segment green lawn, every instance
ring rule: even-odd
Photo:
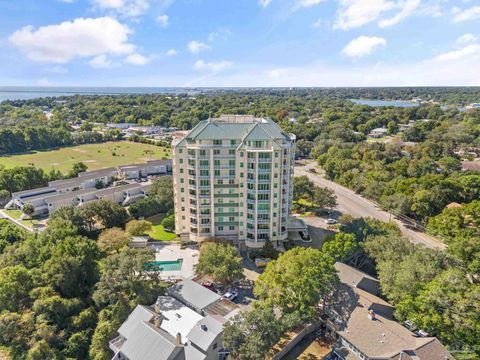
[[[48,171],[54,168],[64,173],[68,172],[76,162],[83,162],[87,165],[89,170],[93,170],[107,167],[116,166],[133,163],[140,163],[150,159],[171,158],[171,152],[169,148],[158,147],[153,145],[123,141],[117,142],[109,142],[97,144],[89,144],[47,151],[43,151],[0,157],[0,164],[8,168],[31,165]]]
[[[165,214],[159,214],[148,218],[146,220],[151,222],[152,224],[152,230],[147,233],[150,237],[156,240],[161,241],[172,241],[176,239],[176,234],[171,232],[166,231],[160,223],[165,216]]]
[[[42,222],[35,218],[31,220],[30,219],[20,220],[21,214],[22,216],[22,212],[21,210],[17,210],[13,209],[15,210],[5,210],[5,213],[9,215],[10,217],[31,228],[33,225]]]
[[[22,212],[19,210],[5,210],[6,213],[12,218],[16,220],[19,220],[20,216],[21,218]]]

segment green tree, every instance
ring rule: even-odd
[[[309,202],[313,202],[314,196],[314,190],[315,186],[313,182],[306,176],[300,176],[294,178],[293,189],[293,198],[296,202],[302,199]]]
[[[129,220],[129,215],[125,208],[122,206],[113,202],[104,200],[97,201],[88,203],[80,208],[80,210],[86,218],[94,221],[100,223],[103,227],[108,228],[117,227],[121,227]]]
[[[276,317],[272,307],[266,306],[255,306],[251,311],[243,311],[233,317],[230,321],[226,323],[223,338],[224,346],[231,350],[230,356],[239,360],[261,360],[265,359],[272,346],[279,340],[283,330],[282,324]]]
[[[174,213],[172,213],[164,218],[161,223],[161,224],[164,228],[166,231],[170,231],[170,232],[174,231],[175,227],[175,222]]]
[[[141,236],[152,229],[152,223],[148,221],[144,220],[130,220],[126,225],[126,232],[133,236]]]
[[[83,172],[87,170],[89,168],[82,162],[76,162],[78,163],[74,163],[71,171],[69,172],[67,177],[70,178],[77,177],[80,172]]]
[[[199,261],[196,268],[197,275],[211,275],[216,282],[228,284],[240,279],[243,278],[243,260],[234,247],[230,245],[208,242],[201,244]]]
[[[13,266],[8,266],[0,269],[0,311],[4,310],[17,311],[23,306],[27,305],[30,299],[28,294],[32,289],[34,285],[31,272],[22,265],[17,265]]]
[[[0,254],[2,253],[4,248],[9,245],[13,244],[22,240],[27,237],[27,233],[21,228],[7,220],[3,219],[0,219]]]
[[[102,232],[98,238],[98,247],[103,251],[110,253],[118,251],[122,248],[128,245],[129,241],[130,241],[131,237],[128,233],[119,228],[114,227],[114,228],[107,229]]]
[[[438,337],[446,344],[456,348],[473,349],[478,356],[480,352],[478,348],[478,340],[480,336],[480,288],[479,284],[470,283],[464,273],[457,269],[450,269],[443,272],[430,282],[415,296],[409,296],[397,305],[396,312],[400,320],[410,319],[416,326]]]
[[[313,197],[313,201],[315,205],[321,208],[327,208],[331,209],[337,206],[337,198],[335,194],[334,190],[331,189],[326,187],[321,187],[315,186],[314,191]]]
[[[22,211],[27,217],[31,219],[33,214],[35,211],[34,205],[27,203],[22,206]]]
[[[333,238],[329,239],[323,243],[321,251],[333,257],[337,261],[346,262],[358,251],[360,247],[353,234],[343,233],[337,233]]]
[[[377,271],[383,294],[394,304],[398,303],[408,296],[414,296],[430,281],[434,278],[447,267],[447,260],[442,251],[435,249],[428,249],[418,245],[414,245],[404,238],[398,237],[377,236],[369,238],[365,243],[364,246],[368,254],[374,258],[377,265]]]
[[[454,157],[450,156],[446,157],[444,157],[439,160],[438,164],[441,170],[448,174],[449,174],[455,171],[459,171],[463,168],[462,167],[461,161]]]
[[[151,250],[143,249],[133,249],[126,247],[119,252],[111,255],[102,260],[100,264],[101,276],[95,287],[93,298],[98,306],[114,305],[120,307],[128,314],[131,309],[138,304],[149,304],[154,302],[157,296],[163,293],[160,276],[159,272],[145,272],[145,265],[154,260],[154,255]]]
[[[162,176],[157,178],[153,181],[152,186],[150,190],[149,196],[156,198],[159,202],[163,204],[164,208],[163,212],[167,212],[173,209],[174,204],[173,203],[174,194],[173,193],[173,178],[170,176]]]
[[[317,249],[296,247],[280,255],[278,259],[273,261],[268,264],[264,272],[260,275],[255,284],[254,290],[254,294],[271,306],[279,307],[283,313],[289,313],[298,311],[301,314],[312,313],[319,300],[329,292],[333,287],[336,277],[333,258]]]

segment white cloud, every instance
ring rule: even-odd
[[[210,48],[210,46],[204,43],[199,41],[193,40],[194,41],[190,41],[187,46],[189,51],[192,53],[199,53],[205,50],[211,49]]]
[[[214,72],[218,72],[226,69],[232,66],[232,62],[226,61],[224,60],[216,62],[204,62],[203,60],[199,60],[194,64],[194,68],[197,70],[208,70]]]
[[[209,33],[208,37],[208,41],[211,42],[212,42],[218,39],[225,40],[227,40],[232,34],[231,30],[227,28],[221,28],[217,30],[217,31]]]
[[[456,61],[468,58],[469,57],[480,57],[480,44],[471,44],[462,48],[437,55],[432,61]]]
[[[166,53],[167,56],[174,56],[178,54],[178,51],[175,49],[169,49]]]
[[[409,16],[418,8],[420,4],[420,0],[405,0],[401,6],[400,12],[399,12],[391,18],[385,19],[380,20],[378,24],[381,27],[385,27],[392,26],[398,23],[404,19],[405,18]]]
[[[9,38],[10,43],[26,54],[29,59],[40,62],[66,63],[75,58],[80,57],[92,57],[100,55],[113,54],[128,54],[133,52],[135,47],[128,42],[128,37],[132,32],[128,27],[109,17],[103,17],[99,18],[80,18],[55,25],[51,25],[40,27],[36,29],[32,26],[26,26],[12,34]]]
[[[266,7],[270,4],[272,0],[259,0],[259,4],[264,7]]]
[[[386,45],[386,39],[379,37],[375,37],[361,36],[354,39],[343,48],[342,53],[349,57],[355,57],[359,58],[369,54],[373,52],[376,48],[381,47]]]
[[[130,55],[125,58],[124,62],[129,64],[141,66],[146,65],[150,60],[147,58],[139,54],[135,53]]]
[[[93,68],[102,69],[111,68],[115,65],[114,64],[106,55],[98,55],[90,60],[89,63]]]
[[[169,23],[169,16],[165,14],[164,14],[157,17],[156,20],[163,28],[167,27]]]
[[[340,6],[337,12],[337,17],[334,26],[337,29],[347,30],[361,26],[371,22],[376,21],[380,27],[386,27],[394,25],[398,23],[407,17],[412,15],[419,7],[421,2],[420,0],[399,0],[395,1],[391,0],[339,0]]]
[[[53,67],[46,70],[46,71],[51,74],[57,74],[61,75],[66,74],[68,73],[68,69],[64,67],[59,66],[55,66]]]
[[[452,11],[454,15],[454,22],[460,22],[472,20],[480,19],[480,6],[473,6],[473,7],[463,10],[460,9],[456,7]]]
[[[288,68],[276,68],[278,69],[273,69],[269,71],[268,72],[268,76],[272,78],[279,78],[285,76],[289,72]]]
[[[303,7],[309,7],[314,6],[320,4],[320,3],[326,1],[324,0],[302,0],[298,1],[298,6]]]
[[[133,17],[137,17],[144,14],[149,10],[150,6],[149,0],[92,0],[94,7],[103,10],[110,10],[115,11],[124,16]]]
[[[461,36],[456,40],[456,44],[461,45],[469,44],[477,42],[478,38],[478,37],[470,33],[467,33]]]

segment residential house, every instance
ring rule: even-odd
[[[415,333],[394,320],[394,307],[379,297],[380,289],[378,280],[352,267],[342,263],[336,263],[335,267],[338,272],[340,282],[333,294],[323,305],[324,314],[322,318],[327,334],[336,339],[331,359],[351,360],[358,359],[425,360],[453,360],[454,358],[436,337],[427,336],[423,333]]]
[[[223,347],[222,337],[224,324],[228,318],[238,311],[238,306],[226,300],[221,299],[218,295],[191,280],[185,280],[169,289],[169,296],[159,296],[155,304],[151,306],[138,305],[118,330],[119,336],[110,341],[109,345],[114,354],[112,360],[220,360],[225,359],[228,353]]]

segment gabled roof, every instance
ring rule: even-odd
[[[188,334],[187,337],[190,341],[203,350],[207,351],[217,336],[222,333],[223,329],[223,324],[211,316],[207,315],[207,316],[200,320],[191,330]]]
[[[136,325],[130,335],[121,347],[121,352],[130,360],[174,360],[179,351],[183,351],[183,347],[176,347],[175,338],[148,322],[139,322]]]
[[[121,326],[118,330],[119,334],[128,339],[133,332],[138,323],[148,321],[157,314],[149,307],[141,305],[137,305],[137,306],[128,317],[127,319]]]
[[[371,293],[371,294],[378,295],[380,294],[380,286],[379,281],[375,278],[357,269],[346,264],[340,262],[336,262],[334,266],[338,273],[340,281],[345,284],[352,286],[357,287]]]
[[[332,299],[326,307],[326,313],[334,316],[337,328],[337,333],[369,358],[374,359],[399,359],[399,353],[403,352],[402,359],[429,360],[437,360],[454,359],[451,355],[435,337],[418,337],[393,319],[393,306],[361,286],[363,284],[371,285],[377,280],[369,275],[342,263],[336,263],[335,267],[339,273],[340,284],[336,287]],[[371,314],[372,309],[374,313],[373,319]],[[431,346],[431,352],[427,349]]]

